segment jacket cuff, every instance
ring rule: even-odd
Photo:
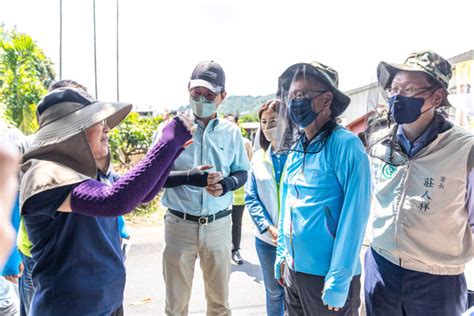
[[[277,256],[274,267],[274,275],[276,280],[280,280],[282,278],[281,273],[281,266],[282,262],[286,259],[282,258],[278,258]]]

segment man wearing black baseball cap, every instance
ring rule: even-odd
[[[170,175],[165,185],[166,189],[162,201],[167,210],[165,218],[165,247],[163,255],[163,271],[166,287],[166,301],[165,314],[170,315],[186,315],[191,294],[195,261],[199,257],[204,279],[208,315],[231,315],[228,300],[228,283],[230,275],[231,231],[231,209],[233,197],[231,192],[244,185],[247,178],[248,161],[243,144],[241,131],[237,126],[224,119],[220,119],[216,113],[218,108],[226,96],[224,71],[220,65],[213,61],[205,61],[197,65],[192,74],[188,87],[190,102],[196,125],[192,144],[185,150],[172,167]]]

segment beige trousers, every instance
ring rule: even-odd
[[[207,315],[231,315],[228,301],[229,291],[228,286],[231,267],[230,259],[231,245],[231,216],[226,216],[206,225],[184,220],[168,212],[165,217],[165,247],[163,255],[163,272],[166,288],[166,304],[165,311],[166,315],[180,316],[188,314],[188,306],[191,294],[195,263],[198,256],[203,274],[207,307]]]

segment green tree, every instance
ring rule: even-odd
[[[131,161],[133,155],[145,154],[153,141],[153,134],[156,130],[158,126],[162,121],[162,117],[160,116],[152,118],[148,117],[140,117],[138,113],[132,112],[121,124],[118,128],[114,128],[110,133],[109,141],[112,155],[112,159],[116,162],[120,163],[122,167],[128,167]]]
[[[50,59],[45,56],[42,50],[33,40],[29,35],[20,33],[14,29],[9,31],[0,25],[0,102],[4,109],[4,116],[6,120],[12,123],[26,134],[30,134],[36,131],[38,127],[36,116],[36,106],[42,96],[46,94],[48,85],[53,81],[55,76]]]
[[[253,113],[246,114],[239,117],[239,123],[248,122],[259,122],[258,115],[258,113],[256,112],[251,112]]]

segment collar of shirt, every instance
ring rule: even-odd
[[[436,113],[433,119],[424,131],[412,142],[408,139],[400,125],[398,127],[396,136],[399,143],[403,149],[406,154],[411,158],[415,156],[419,151],[429,144],[436,138],[438,134],[452,127],[452,124],[447,121],[442,115]]]
[[[279,186],[282,172],[283,172],[284,166],[286,162],[287,158],[287,154],[284,153],[280,154],[275,154],[270,148],[270,150],[272,161],[273,166],[275,174],[275,178],[277,185],[278,186]]]
[[[109,168],[106,173],[105,173],[100,170],[98,170],[97,176],[97,180],[103,183],[110,185],[113,183],[113,178],[112,173],[110,168]]]
[[[308,140],[304,131],[301,131],[298,144],[299,143],[303,149],[304,150],[310,147],[315,144],[319,144],[323,137],[329,137],[332,132],[333,131],[337,128],[339,127],[337,123],[331,120],[327,122],[323,125],[323,126],[311,140]],[[325,132],[329,130],[328,134]]]
[[[202,121],[196,118],[195,121],[195,122],[200,129],[205,130],[206,128],[209,128],[211,131],[215,129],[215,127],[219,124],[219,120],[220,120],[218,115],[216,113],[216,117],[210,120],[207,126],[208,127],[206,127]]]

